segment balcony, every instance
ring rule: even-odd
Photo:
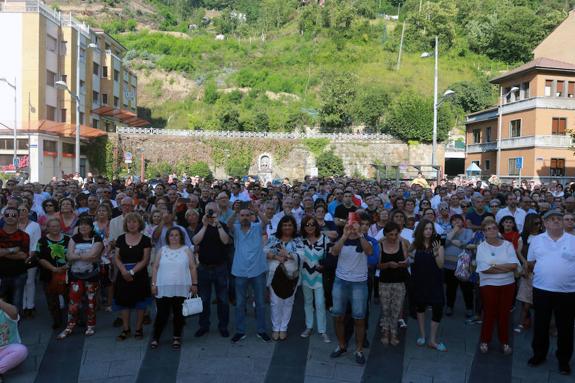
[[[536,136],[531,136],[510,138],[501,140],[501,149],[508,149],[529,148],[538,147],[561,148],[567,149],[573,147],[573,140],[571,136],[567,135],[540,135]],[[488,143],[467,145],[466,149],[466,153],[479,153],[497,150],[497,142],[490,142]]]

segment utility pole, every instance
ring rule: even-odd
[[[402,49],[403,45],[405,28],[406,22],[405,24],[405,20],[403,23],[401,36],[400,43],[398,58],[396,69],[398,71],[399,71],[401,62]]]

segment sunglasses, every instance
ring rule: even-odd
[[[10,217],[14,218],[18,217],[18,213],[4,213],[4,217],[6,218],[10,218]]]
[[[306,227],[315,227],[315,224],[313,223],[309,223],[304,226]]]

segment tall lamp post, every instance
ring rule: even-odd
[[[438,109],[441,104],[449,97],[453,96],[455,93],[454,91],[449,89],[445,91],[442,97],[438,102],[438,53],[438,49],[439,41],[437,35],[435,38],[434,56],[435,60],[434,67],[434,107],[433,126],[432,149],[432,163],[433,167],[437,170],[437,138],[438,114]],[[423,58],[431,57],[432,54],[428,52],[423,52],[420,57]]]
[[[503,95],[503,88],[504,87],[500,86],[500,96],[498,112],[498,124],[497,147],[497,155],[496,174],[499,179],[500,174],[501,146],[502,124],[502,115],[503,99],[509,96],[509,94],[513,93],[519,90],[519,88],[515,86],[513,87],[507,92]]]
[[[13,155],[13,164],[16,171],[17,153],[17,88],[16,84],[18,79],[14,78],[14,83],[10,83],[6,78],[0,78],[0,82],[4,82],[5,83],[14,90],[14,116],[13,139],[14,150]]]

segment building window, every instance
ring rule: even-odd
[[[80,91],[83,93],[85,93],[85,82],[84,80],[80,80]]]
[[[510,137],[520,137],[521,135],[521,120],[514,120],[510,121]]]
[[[102,93],[102,104],[107,105],[108,103],[108,95],[104,93],[103,95]]]
[[[56,78],[56,74],[53,72],[49,70],[47,70],[46,73],[46,84],[51,87],[53,87],[55,86]]]
[[[61,41],[60,46],[60,55],[62,56],[66,56],[67,52],[67,41]]]
[[[560,177],[565,176],[565,159],[551,158],[550,167],[550,176],[555,176]]]
[[[108,68],[107,66],[103,66],[102,69],[102,76],[103,78],[107,78],[108,76]]]
[[[490,170],[490,160],[485,160],[485,162],[484,166],[485,170]]]
[[[119,98],[115,96],[114,97],[114,107],[116,107],[116,109],[119,105]]]
[[[95,119],[93,119],[92,122],[92,127],[96,129],[98,129],[99,123],[99,121]]]
[[[564,95],[564,82],[562,81],[557,81],[556,92],[556,97],[563,97]]]
[[[529,82],[525,82],[524,84],[523,82],[523,94],[524,92],[523,98],[526,99],[530,97],[530,84]]]
[[[508,175],[511,176],[518,176],[520,171],[520,169],[516,167],[516,158],[509,158],[508,161]]]
[[[56,121],[56,108],[52,106],[46,105],[46,119],[52,121]]]
[[[43,150],[45,154],[48,153],[51,155],[57,156],[58,149],[57,148],[57,143],[56,141],[44,140],[43,143]]]
[[[569,83],[568,81],[568,97],[571,98],[575,97],[575,82],[570,81]]]
[[[100,70],[99,71],[100,67],[99,64],[95,63],[93,63],[93,74],[97,76],[99,76]]]
[[[99,103],[99,93],[97,91],[93,91],[92,99],[92,103],[95,104]]]
[[[85,62],[86,52],[85,48],[82,48],[81,46],[80,51],[80,62]]]
[[[119,71],[114,69],[114,81],[117,81],[115,82],[119,81],[120,74]]]
[[[552,135],[565,135],[566,133],[567,119],[565,118],[553,118],[552,121]]]
[[[62,152],[66,157],[70,157],[70,155],[74,155],[75,153],[75,145],[72,143],[68,143],[64,142],[63,144],[62,142]],[[65,155],[67,154],[68,156]]]
[[[545,83],[545,88],[544,95],[547,97],[551,96],[553,81],[551,80],[546,80]]]
[[[479,168],[480,166],[480,162],[479,160],[478,160],[471,161],[471,164],[476,164]]]
[[[485,142],[490,142],[492,141],[491,137],[491,133],[492,129],[491,127],[487,127],[486,130],[485,138]]]
[[[62,122],[66,122],[67,116],[67,110],[65,109],[61,109],[61,113],[60,114],[61,116],[60,121]]]
[[[481,141],[481,130],[479,129],[474,129],[473,132],[473,143],[475,144],[479,144]]]
[[[46,48],[47,50],[52,52],[56,52],[57,48],[57,39],[49,35],[47,35],[46,42]]]
[[[62,81],[66,83],[67,83],[67,75],[63,74],[61,75],[60,76],[60,81]]]

